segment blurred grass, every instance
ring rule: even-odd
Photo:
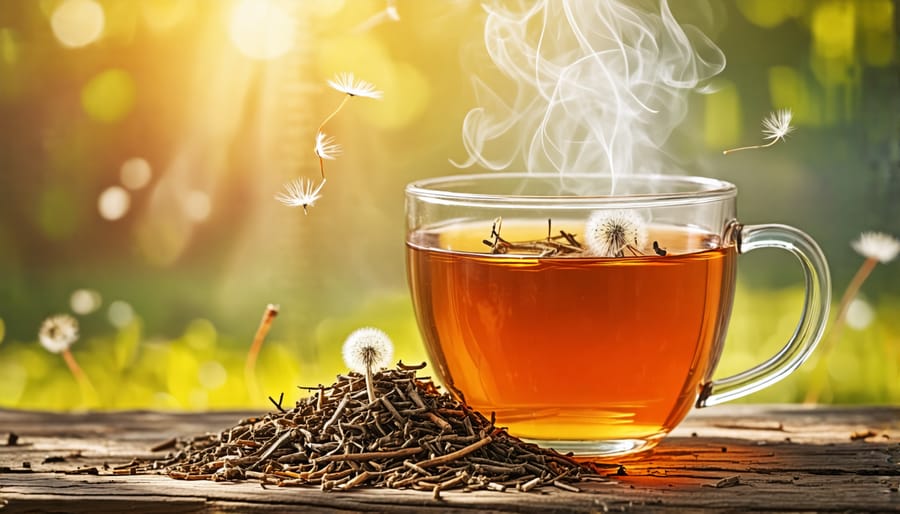
[[[106,409],[151,408],[155,409],[198,410],[271,407],[266,397],[284,393],[287,404],[306,395],[295,386],[332,383],[336,375],[345,371],[341,358],[341,344],[346,336],[358,326],[375,325],[389,333],[395,342],[397,358],[412,363],[426,359],[406,292],[393,292],[374,296],[349,316],[321,320],[306,340],[269,339],[263,347],[256,370],[261,390],[259,395],[249,393],[242,366],[251,341],[220,333],[210,321],[200,318],[190,321],[177,338],[163,339],[145,336],[140,318],[109,336],[87,336],[73,346],[73,353],[99,392],[96,399],[81,391],[59,355],[48,353],[35,341],[6,341],[0,347],[0,407],[56,410],[89,408]],[[893,297],[878,301],[872,322],[862,330],[846,329],[829,360],[829,378],[822,401],[840,403],[900,403],[900,322],[894,314],[900,311],[900,299]],[[762,362],[781,348],[797,322],[803,289],[759,290],[739,288],[723,357],[716,376],[730,375]],[[816,354],[789,378],[741,401],[752,402],[801,402],[816,358]],[[319,355],[306,360],[299,355]]]

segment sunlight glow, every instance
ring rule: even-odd
[[[242,0],[237,4],[232,13],[229,30],[230,38],[237,49],[243,54],[253,59],[266,60],[276,59],[285,55],[292,49],[294,41],[295,27],[292,17],[283,0]]]
[[[127,213],[130,207],[130,195],[126,190],[118,186],[111,186],[102,192],[98,200],[98,210],[103,218],[111,221],[120,219]]]
[[[105,21],[105,16],[102,6],[93,0],[66,0],[54,10],[50,20],[53,32],[57,39],[65,46],[75,48],[85,46],[97,40],[103,32]]]

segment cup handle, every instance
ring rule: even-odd
[[[811,237],[796,228],[777,224],[751,225],[745,226],[734,221],[726,232],[726,237],[730,234],[740,255],[758,248],[778,248],[788,251],[799,259],[805,276],[805,296],[803,309],[798,325],[786,345],[775,355],[760,365],[732,376],[703,384],[696,403],[697,408],[712,406],[742,397],[767,387],[786,377],[807,359],[823,335],[826,325],[831,299],[831,279],[826,259],[820,248]]]

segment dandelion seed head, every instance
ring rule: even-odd
[[[789,109],[779,109],[771,114],[762,121],[762,132],[765,139],[776,141],[780,139],[784,140],[786,136],[795,129],[791,126],[792,116],[792,111]]]
[[[891,235],[879,232],[870,232],[862,233],[859,238],[851,243],[854,250],[867,259],[874,259],[884,264],[886,264],[895,259],[900,251],[900,241]]]
[[[66,350],[77,341],[79,335],[78,331],[79,329],[77,320],[71,316],[67,315],[56,315],[48,318],[43,322],[39,330],[39,340],[42,346],[48,351],[52,353],[60,353]]]
[[[343,358],[349,369],[365,375],[370,368],[373,372],[389,366],[393,358],[393,345],[387,334],[377,328],[368,327],[358,329],[349,335],[343,345]]]
[[[327,82],[333,89],[351,96],[356,96],[377,99],[381,99],[384,93],[376,89],[375,85],[367,81],[355,79],[354,74],[349,72],[344,72],[336,75],[335,79],[329,79]]]
[[[606,257],[622,257],[626,248],[630,246],[638,251],[645,246],[647,241],[647,225],[644,219],[636,212],[632,210],[595,211],[588,220],[585,230],[585,236],[588,249],[592,255]]]
[[[305,213],[308,213],[308,208],[313,206],[316,201],[322,197],[320,193],[327,180],[323,179],[316,187],[311,179],[303,178],[299,178],[289,182],[284,185],[285,190],[275,195],[275,199],[287,206],[292,207],[302,207]]]
[[[323,159],[330,160],[336,159],[342,152],[342,146],[335,143],[334,137],[328,136],[322,132],[318,132],[316,137],[315,150],[316,155]]]

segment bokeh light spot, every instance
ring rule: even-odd
[[[136,157],[127,160],[123,163],[120,169],[120,180],[125,187],[132,190],[140,189],[146,186],[149,182],[152,176],[152,170],[150,164],[143,158]]]
[[[112,325],[118,328],[122,328],[131,323],[134,318],[134,311],[130,304],[124,301],[116,300],[111,303],[107,312],[107,317]]]
[[[288,53],[294,45],[295,25],[290,12],[283,0],[242,0],[235,7],[232,13],[229,33],[232,42],[239,51],[250,58],[264,60],[276,59]]]
[[[105,17],[103,9],[95,0],[65,0],[54,10],[50,20],[53,33],[64,46],[75,48],[85,46],[97,40],[102,33],[105,23]]]
[[[4,339],[5,335],[5,324],[4,320],[0,317],[0,343],[2,343]]]
[[[704,137],[707,148],[720,149],[735,145],[740,141],[742,118],[740,96],[736,86],[733,82],[722,79],[717,81],[718,89],[715,93],[704,96],[705,102],[705,110]]]
[[[11,28],[0,29],[0,60],[4,64],[11,66],[15,65],[18,61],[21,51],[20,46],[17,40],[16,34]]]
[[[98,210],[103,218],[111,221],[120,219],[126,214],[130,207],[130,195],[124,188],[117,186],[111,186],[102,192],[98,199]]]
[[[12,406],[17,404],[20,400],[26,385],[26,380],[28,375],[24,366],[13,360],[6,358],[0,362],[0,374],[3,378],[0,382],[0,396],[3,406]]]
[[[82,315],[87,315],[97,310],[102,305],[102,297],[98,291],[87,289],[79,289],[74,291],[70,297],[70,307],[75,314]]]
[[[108,123],[114,123],[125,117],[131,110],[135,102],[136,88],[133,78],[127,71],[119,69],[110,69],[97,74],[83,87],[81,97],[83,108],[88,116],[97,121]]]
[[[855,5],[851,2],[824,2],[817,5],[813,13],[810,28],[813,36],[814,48],[817,54],[828,59],[845,59],[852,62],[854,52],[856,21]]]
[[[185,199],[184,204],[185,212],[189,219],[196,222],[201,222],[207,219],[211,212],[211,202],[208,194],[202,191],[195,190],[188,193]]]
[[[847,311],[846,320],[848,326],[855,330],[863,330],[869,326],[874,321],[875,313],[871,305],[865,300],[857,298],[852,301]]]
[[[199,4],[200,3],[181,0],[142,0],[141,4],[141,9],[144,21],[151,30],[158,32],[164,31],[174,27],[192,15]]]
[[[221,363],[214,361],[206,361],[199,366],[198,371],[198,378],[200,383],[204,388],[209,390],[216,389],[224,385],[227,379],[227,372]]]
[[[185,331],[183,338],[188,346],[193,350],[201,352],[211,350],[214,346],[217,339],[217,330],[214,324],[210,320],[200,318],[191,321]]]

